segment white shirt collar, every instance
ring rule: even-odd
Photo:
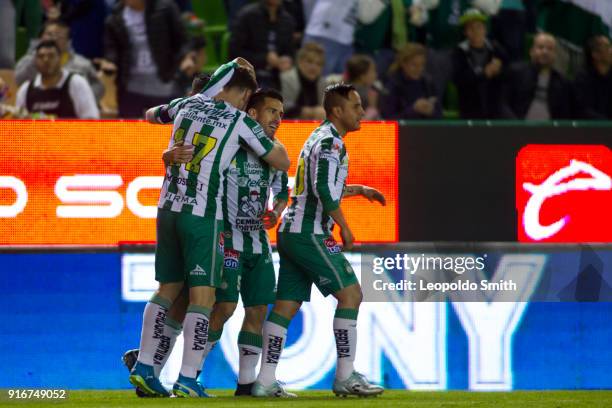
[[[67,78],[69,74],[65,69],[62,69],[62,76],[60,80],[53,89],[58,89],[62,87]],[[46,89],[42,87],[42,80],[41,75],[42,74],[38,73],[35,78],[33,86],[36,88]]]

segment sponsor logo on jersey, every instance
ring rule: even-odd
[[[323,241],[325,246],[331,255],[332,254],[336,254],[341,252],[341,248],[338,243],[337,243],[333,237],[329,237]]]
[[[226,249],[224,255],[224,267],[230,269],[238,269],[239,265],[239,260],[240,254],[238,251],[231,249]]]
[[[185,185],[188,187],[196,189],[199,191],[203,191],[203,183],[199,183],[195,180],[188,180],[187,178],[175,176],[173,175],[167,175],[168,182],[171,183],[175,183],[178,185]]]
[[[197,199],[193,197],[189,197],[181,195],[168,192],[165,193],[164,199],[171,201],[184,203],[185,204],[193,205],[197,205]]]
[[[259,163],[257,163],[249,162],[248,161],[244,163],[244,171],[243,169],[244,174],[251,175],[261,175],[263,172],[263,166]]]

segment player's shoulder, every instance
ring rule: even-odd
[[[259,138],[264,137],[268,137],[264,133],[264,131],[260,124],[255,120],[249,116],[245,112],[239,111],[242,116],[239,120],[244,127],[249,130],[253,134]]]

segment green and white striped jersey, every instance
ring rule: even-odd
[[[215,101],[203,94],[198,94],[191,97],[174,101],[159,115],[162,121],[170,120],[174,121],[173,134],[168,147],[180,142],[195,145],[193,160],[188,163],[167,167],[165,177],[161,191],[158,207],[176,212],[184,212],[199,216],[215,218],[221,220],[223,216],[222,211],[223,184],[225,172],[241,144],[249,147],[258,157],[262,157],[272,149],[273,143],[265,134],[260,125],[241,111],[222,101]]]
[[[226,172],[225,185],[225,194],[223,200],[223,215],[225,222],[225,247],[249,254],[257,254],[268,253],[270,247],[267,233],[264,228],[261,217],[266,212],[268,203],[269,193],[271,189],[275,199],[288,200],[288,178],[286,172],[276,170],[250,152],[245,149],[240,149],[235,156]]]
[[[306,141],[300,153],[295,179],[295,187],[292,192],[290,206],[283,219],[278,231],[296,233],[330,234],[334,224],[333,220],[328,214],[339,207],[348,173],[348,156],[343,141],[333,124],[326,120],[312,133]]]

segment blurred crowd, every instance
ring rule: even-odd
[[[322,96],[326,84],[342,81],[354,84],[360,93],[368,119],[513,119],[517,120],[612,119],[612,47],[606,30],[585,30],[580,48],[581,61],[571,66],[560,61],[563,40],[535,28],[539,13],[556,0],[161,0],[0,0],[0,117],[118,118],[141,118],[145,109],[187,94],[196,75],[212,71],[224,60],[240,56],[254,64],[260,86],[277,88],[284,95],[286,118],[318,120],[323,119]],[[20,40],[26,39],[24,54],[15,60]],[[566,24],[573,24],[569,15]]]

